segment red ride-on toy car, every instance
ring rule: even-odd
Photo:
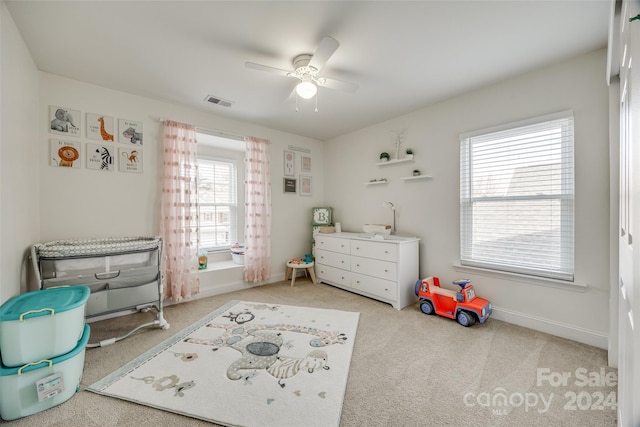
[[[459,280],[452,282],[460,287],[460,291],[445,289],[440,287],[440,282],[438,277],[428,277],[428,278],[416,281],[415,292],[419,298],[421,311],[429,315],[434,313],[446,317],[457,320],[461,325],[466,327],[474,325],[478,321],[483,324],[492,312],[491,303],[487,300],[476,296],[474,288],[469,279]]]

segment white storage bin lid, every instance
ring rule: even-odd
[[[6,367],[0,363],[0,376],[20,375],[27,372],[58,364],[74,357],[84,350],[90,338],[90,329],[89,325],[85,324],[83,329],[83,333],[82,337],[73,350],[65,354],[49,359],[30,363],[17,367]]]
[[[42,316],[50,315],[74,309],[82,305],[86,304],[90,294],[90,289],[85,286],[73,286],[69,287],[52,288],[21,294],[7,301],[0,308],[0,322],[20,320]]]

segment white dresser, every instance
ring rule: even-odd
[[[392,235],[390,240],[379,240],[363,237],[358,233],[343,232],[328,234],[316,234],[315,239],[315,260],[317,280],[325,283],[391,304],[399,310],[417,301],[415,293],[415,284],[419,277],[419,265],[418,238],[396,238]]]

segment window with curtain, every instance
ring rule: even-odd
[[[199,218],[199,230],[200,248],[208,250],[219,250],[228,248],[238,241],[237,165],[235,160],[214,158],[198,155],[198,196]]]
[[[573,280],[574,266],[574,164],[573,117],[571,112],[563,112],[494,128],[461,135],[460,164],[461,265],[472,266],[565,280]]]

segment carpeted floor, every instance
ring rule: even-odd
[[[19,420],[2,423],[12,427],[35,425],[69,427],[106,426],[156,426],[160,425],[209,426],[213,424],[124,401],[87,392],[85,388],[231,299],[260,301],[267,303],[295,305],[361,312],[341,419],[341,426],[444,426],[560,426],[603,427],[616,425],[616,370],[606,367],[606,351],[490,319],[485,324],[464,328],[452,320],[422,314],[416,305],[397,311],[389,305],[321,284],[300,281],[292,289],[286,281],[167,307],[164,315],[171,324],[171,330],[144,329],[124,340],[104,348],[87,349],[81,391],[64,404]],[[134,326],[154,318],[150,312],[91,323],[93,342],[122,335]]]

